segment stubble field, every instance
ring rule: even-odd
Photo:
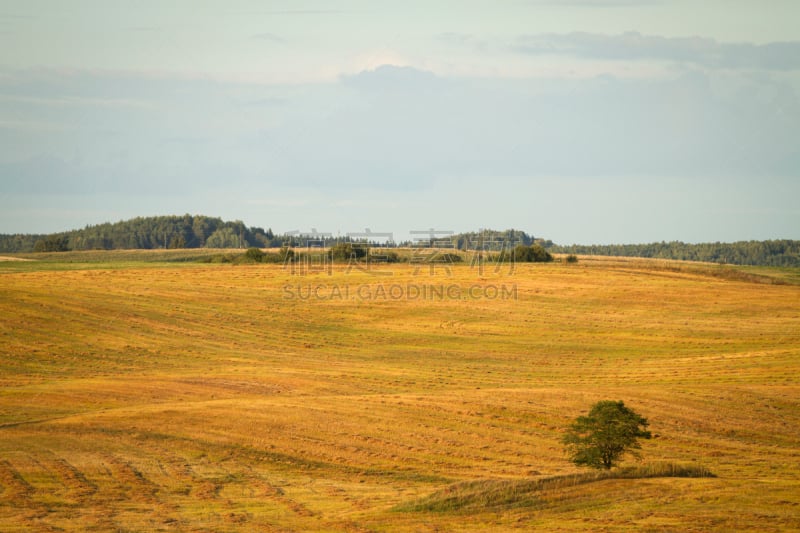
[[[431,269],[405,264],[349,269],[341,265],[294,272],[279,265],[215,265],[138,262],[126,256],[110,262],[0,261],[0,530],[83,531],[410,531],[506,529],[582,530],[779,531],[800,529],[800,291],[797,271],[732,269],[712,265],[584,258],[577,264],[531,264],[499,269],[459,265]],[[655,438],[642,444],[645,465],[677,464],[707,468],[714,478],[661,477],[557,482],[580,471],[567,460],[559,442],[568,423],[600,399],[621,400],[649,419]],[[415,504],[465,491],[488,491],[510,486],[506,499],[442,510]],[[532,481],[557,477],[534,488]]]

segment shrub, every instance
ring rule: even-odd
[[[245,259],[251,262],[262,262],[264,258],[265,254],[262,250],[256,247],[252,247],[247,249],[245,253]]]
[[[510,251],[504,251],[498,256],[498,260],[503,262],[507,261],[522,262],[549,262],[553,261],[552,255],[548,252],[540,244],[534,244],[530,246],[527,246],[520,244]]]
[[[536,262],[549,262],[553,261],[552,255],[544,249],[545,248],[538,244],[534,244],[530,246],[530,257],[529,261]]]
[[[295,254],[294,250],[288,247],[283,247],[278,251],[278,256],[281,263],[292,263],[295,259]]]
[[[397,252],[383,249],[377,250],[374,249],[370,251],[370,261],[377,263],[398,263],[401,259]]]
[[[430,262],[437,263],[455,263],[462,262],[463,258],[459,255],[455,253],[445,252],[435,253],[430,259]]]
[[[347,242],[345,243],[338,243],[331,247],[328,253],[330,258],[335,261],[349,261],[352,259],[360,259],[366,257],[369,251],[368,245],[357,243],[355,244]]]

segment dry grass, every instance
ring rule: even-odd
[[[630,467],[608,470],[594,471],[531,479],[480,480],[456,483],[419,500],[397,506],[395,510],[401,512],[469,512],[502,511],[518,507],[535,507],[541,509],[548,503],[547,494],[580,485],[618,479],[642,479],[672,477],[685,478],[710,478],[716,476],[704,467],[681,465],[670,463],[659,463],[642,466]]]
[[[674,263],[582,259],[578,264],[518,265],[514,273],[458,266],[416,271],[414,265],[388,265],[374,271],[334,269],[298,276],[275,265],[248,266],[135,263],[124,262],[61,266],[46,261],[17,263],[0,275],[0,519],[3,530],[353,530],[452,530],[539,528],[551,530],[782,530],[800,528],[800,286],[767,284]],[[456,514],[394,511],[446,488],[488,479],[497,486],[535,487],[545,479],[578,474],[562,453],[560,438],[566,424],[598,399],[621,399],[650,420],[654,437],[642,450],[647,461],[708,468],[719,477],[618,479],[538,489],[530,505],[466,506]],[[516,286],[516,301],[462,295],[452,299],[310,298],[296,297],[309,284],[328,297],[336,285],[374,296],[398,286],[421,285]],[[775,276],[792,279],[785,269]]]

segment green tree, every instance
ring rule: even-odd
[[[239,236],[231,227],[223,227],[215,231],[206,239],[206,248],[235,248],[239,246],[240,242]]]
[[[333,245],[328,252],[331,259],[335,261],[348,261],[352,259],[360,259],[366,257],[368,253],[368,248],[365,244],[344,242]]]
[[[520,244],[510,250],[501,252],[498,260],[503,261],[528,262],[549,262],[553,260],[552,255],[548,252],[539,244],[528,245]]]
[[[184,235],[179,235],[171,238],[169,242],[169,248],[174,249],[182,248],[186,248],[186,241]]]
[[[286,264],[290,263],[295,261],[295,253],[293,249],[287,246],[284,246],[279,250],[278,257],[281,263]]]
[[[63,235],[49,235],[37,241],[34,246],[34,252],[52,252],[69,251],[69,240],[67,236]]]
[[[639,458],[637,450],[641,448],[638,439],[651,439],[651,433],[645,429],[648,425],[647,420],[624,405],[622,401],[605,400],[595,403],[588,415],[578,417],[571,425],[563,440],[571,460],[575,465],[603,469],[611,469],[626,452]]]
[[[518,244],[512,251],[513,256],[513,260],[517,262],[530,262],[533,260],[533,256],[531,247],[522,244]]]
[[[539,244],[533,244],[530,248],[529,257],[529,261],[538,262],[549,262],[553,260],[552,255],[546,251],[544,247]]]

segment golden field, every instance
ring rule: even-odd
[[[520,529],[606,531],[800,531],[800,276],[796,270],[750,269],[638,260],[584,258],[577,264],[517,264],[514,269],[460,265],[431,269],[401,264],[346,269],[343,265],[294,272],[281,266],[143,262],[128,253],[98,263],[97,254],[39,261],[0,262],[0,531],[456,531]],[[713,471],[714,478],[655,477],[598,479],[574,484],[547,480],[580,472],[565,457],[559,440],[570,421],[601,399],[620,399],[648,419],[655,438],[642,444],[645,465],[694,465]],[[480,504],[449,510],[427,509],[414,503],[464,490]],[[481,494],[499,486],[514,496],[497,503]]]

